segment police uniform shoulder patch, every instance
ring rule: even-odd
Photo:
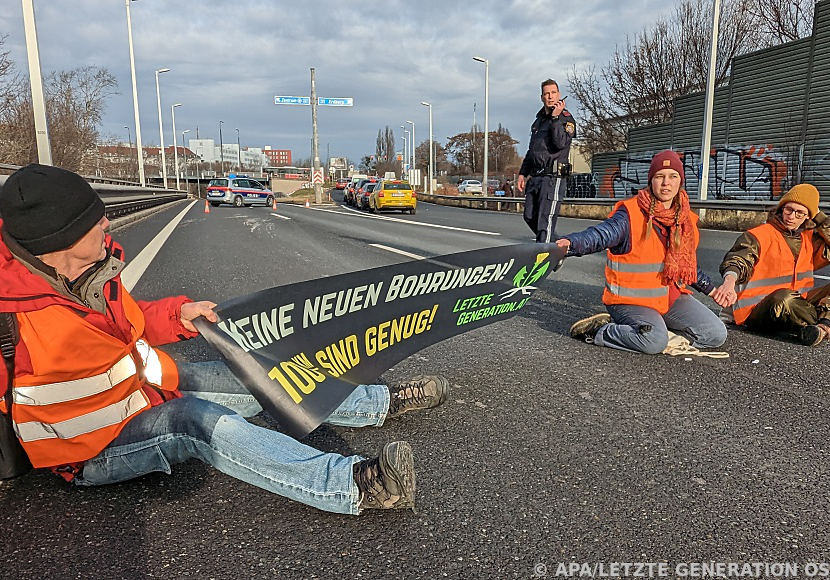
[[[572,137],[575,135],[575,125],[573,122],[569,121],[565,123],[564,128],[567,133]]]

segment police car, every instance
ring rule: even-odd
[[[257,180],[242,176],[237,176],[232,174],[227,177],[211,179],[207,188],[207,200],[212,206],[216,207],[223,203],[232,204],[237,207],[253,205],[262,205],[271,206],[274,201],[274,193]]]

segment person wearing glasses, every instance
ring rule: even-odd
[[[724,282],[712,295],[717,301],[729,304],[724,313],[727,318],[731,314],[736,324],[745,326],[755,332],[769,334],[780,332],[796,333],[800,342],[808,346],[818,345],[830,335],[830,285],[815,287],[814,272],[830,264],[830,219],[818,209],[819,191],[811,184],[798,184],[782,196],[777,206],[769,215],[766,222],[743,233],[723,259],[720,269]]]

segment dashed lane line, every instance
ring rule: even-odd
[[[426,257],[401,250],[393,247],[387,246],[380,244],[372,243],[368,245],[384,250],[395,253],[415,259],[421,260],[426,258]]]

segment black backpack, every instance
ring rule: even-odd
[[[14,366],[15,346],[19,339],[15,315],[11,313],[0,313],[0,349],[6,366],[8,378],[6,387],[5,400],[7,413],[0,413],[0,480],[9,479],[25,474],[32,469],[31,463],[14,431],[11,415],[12,403],[12,388],[14,373]]]

